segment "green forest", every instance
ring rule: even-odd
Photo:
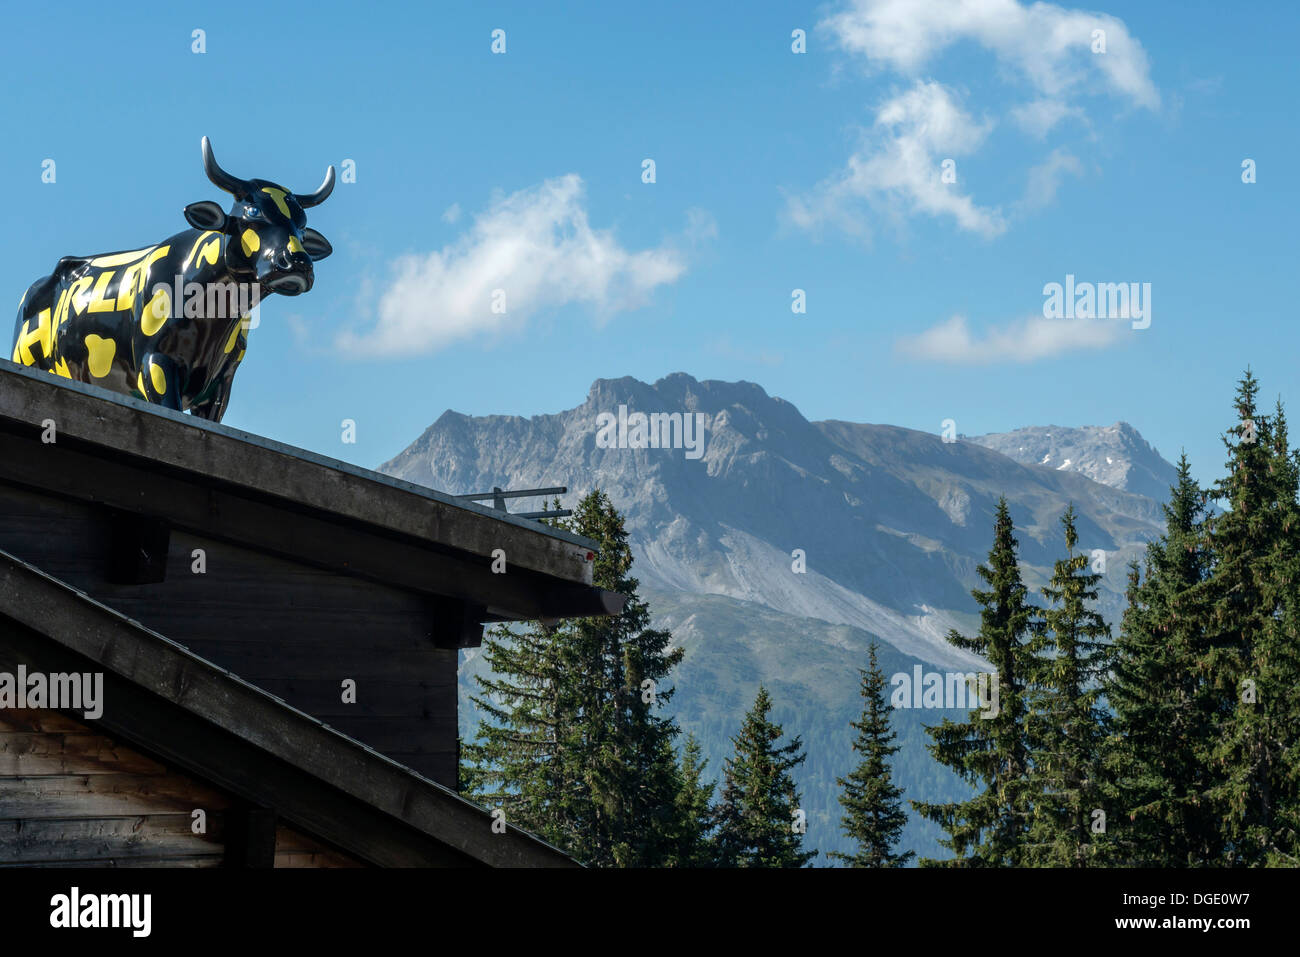
[[[833,734],[841,753],[816,752],[817,774],[834,778],[837,809],[805,807],[799,783],[808,758],[804,735],[830,736],[824,727],[784,727],[770,688],[781,676],[764,676],[719,768],[711,768],[696,737],[683,735],[672,710],[673,676],[685,654],[667,631],[650,627],[652,611],[640,595],[622,518],[601,491],[590,492],[560,525],[599,543],[593,583],[629,597],[621,615],[489,630],[482,649],[488,670],[475,676],[478,728],[462,745],[461,792],[594,867],[994,866],[1099,867],[1111,866],[1220,867],[1295,866],[1300,858],[1300,452],[1291,448],[1283,405],[1260,409],[1258,383],[1248,370],[1237,385],[1226,430],[1224,473],[1207,488],[1194,481],[1185,455],[1165,508],[1165,531],[1127,571],[1127,605],[1114,630],[1095,609],[1100,574],[1078,548],[1073,508],[1060,517],[1064,546],[1049,581],[1034,593],[1022,582],[1015,526],[1005,500],[998,504],[975,598],[981,622],[975,634],[948,633],[948,642],[989,662],[999,707],[957,714],[893,709],[887,672],[900,658],[874,643],[859,666],[856,717]],[[897,782],[896,754],[916,734],[923,734],[934,772],[910,795]],[[919,832],[943,853],[918,857],[904,847]],[[834,847],[813,847],[818,822],[836,825]]]

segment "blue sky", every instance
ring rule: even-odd
[[[6,12],[0,175],[8,186],[0,279],[14,301],[61,256],[137,248],[183,229],[182,206],[201,199],[229,201],[204,179],[198,143],[207,134],[226,169],[310,191],[330,164],[353,160],[357,175],[309,218],[335,245],[308,296],[265,303],[225,423],[369,467],[397,453],[447,407],[471,414],[555,412],[583,402],[592,378],[628,375],[650,381],[672,372],[757,382],[807,415],[939,430],[946,417],[969,435],[1033,424],[1133,424],[1170,460],[1185,446],[1202,481],[1219,475],[1234,379],[1251,364],[1267,397],[1300,401],[1294,297],[1297,194],[1294,60],[1300,15],[1294,4],[1139,3],[1092,8],[979,0],[956,6],[909,0],[840,0],[826,5],[566,4],[564,14],[537,4],[132,5],[20,6]],[[1077,281],[1151,283],[1151,323],[1043,319],[1044,284]],[[807,314],[791,313],[793,289],[806,290]],[[341,420],[356,420],[356,444],[342,444]],[[791,52],[793,29],[807,31],[806,54]],[[493,290],[506,290],[505,315],[491,312]],[[492,54],[492,30],[505,30],[506,53]],[[206,30],[206,54],[192,53],[194,29]],[[1255,160],[1257,183],[1242,183],[1244,159]],[[42,183],[44,160],[56,161],[56,182]],[[654,159],[656,182],[642,183],[644,159]],[[953,159],[956,182],[942,182],[943,160]],[[1105,30],[1106,52],[1093,52],[1095,28]]]

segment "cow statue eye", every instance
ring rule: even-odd
[[[260,218],[261,212],[257,206],[249,206],[246,211],[248,216],[252,218]]]

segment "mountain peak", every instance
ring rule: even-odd
[[[829,623],[865,628],[902,651],[938,662],[970,664],[943,639],[948,629],[969,614],[976,567],[987,553],[989,531],[999,495],[1011,501],[1026,564],[1049,570],[1060,546],[1058,521],[1068,502],[1076,503],[1082,540],[1127,558],[1140,553],[1159,527],[1159,509],[1152,500],[1105,486],[1132,477],[1134,462],[1171,469],[1125,424],[1080,430],[1048,426],[965,442],[944,442],[939,435],[892,426],[808,421],[795,406],[753,383],[704,380],[678,372],[648,384],[631,376],[595,379],[582,406],[531,418],[444,413],[415,443],[380,469],[452,494],[494,487],[521,488],[567,485],[573,498],[601,487],[625,516],[640,580],[656,588],[726,597]],[[1124,470],[1115,476],[1074,465],[1095,454]],[[1112,613],[1122,597],[1122,583],[1107,593],[1105,610]],[[807,556],[807,574],[791,570],[798,554]],[[1052,467],[1039,462],[1050,451]]]
[[[1162,501],[1167,499],[1170,487],[1177,482],[1177,470],[1130,424],[1121,420],[1109,426],[1064,427],[1056,425],[1023,427],[1009,432],[962,438],[997,451],[1023,464],[1062,471],[1078,472],[1100,483]]]

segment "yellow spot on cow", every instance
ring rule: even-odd
[[[106,339],[94,334],[90,334],[85,337],[84,342],[88,352],[88,367],[93,377],[100,378],[107,376],[111,369],[116,350],[116,341],[110,337]]]
[[[288,243],[288,248],[291,253],[304,253],[305,250],[302,244],[296,236],[290,236]]]
[[[104,298],[115,272],[111,270],[101,274],[98,278],[92,295],[89,302],[89,312],[93,313],[106,312],[113,312],[116,307],[116,297]]]
[[[206,262],[209,266],[216,265],[222,246],[222,241],[219,235],[209,241],[199,253],[198,260]]]
[[[141,396],[146,396],[146,395],[143,377],[143,372],[139,372],[137,379],[137,389]]]
[[[241,239],[241,245],[246,255],[250,256],[257,252],[260,247],[260,239],[254,230],[248,229],[243,232]]]
[[[229,354],[234,348],[243,324],[236,324],[232,329],[228,338],[224,346],[224,353]]]
[[[191,264],[195,259],[196,253],[210,265],[215,265],[220,249],[220,234],[214,231],[204,231],[196,240],[184,263],[183,269],[188,270]],[[207,245],[200,251],[200,247],[207,241]]]
[[[242,362],[243,359],[246,353],[246,349],[241,349],[236,359],[236,363]]]
[[[166,393],[167,389],[166,375],[162,367],[155,361],[151,360],[149,368],[151,382],[157,394],[162,395]]]
[[[291,212],[285,201],[287,195],[287,191],[276,188],[264,187],[262,191],[271,197],[283,215],[287,218],[291,218]]]
[[[152,252],[155,247],[150,248],[98,257],[91,260],[90,265],[97,267],[117,267],[136,263]]]
[[[234,348],[242,334],[246,334],[251,328],[251,316],[243,316],[240,322],[233,327],[224,348],[224,353],[229,354]]]
[[[165,286],[160,286],[151,299],[144,307],[141,317],[141,331],[147,336],[153,336],[160,330],[170,316],[172,306],[169,292]]]

